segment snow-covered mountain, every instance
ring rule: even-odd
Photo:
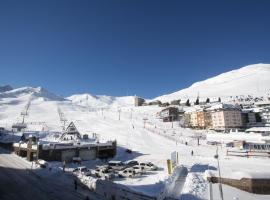
[[[132,96],[119,97],[115,97],[103,95],[99,95],[83,94],[78,94],[67,97],[67,99],[72,101],[72,103],[80,105],[94,108],[99,107],[105,107],[114,106],[112,107],[133,106],[134,104],[134,97]]]
[[[0,98],[3,99],[17,99],[17,100],[25,98],[40,99],[46,101],[61,101],[65,100],[65,99],[41,87],[20,87],[22,88],[13,89],[0,92]]]
[[[215,98],[222,97],[226,99],[232,96],[239,96],[243,95],[245,96],[250,95],[254,97],[258,97],[268,95],[270,94],[270,64],[256,64],[252,65],[249,65],[236,70],[230,71],[208,79],[203,81],[197,82],[193,84],[189,87],[173,93],[161,96],[154,98],[165,102],[180,99],[195,99],[198,95],[203,98]]]
[[[13,89],[10,85],[3,85],[5,86],[0,86],[0,92],[4,92],[9,91]]]

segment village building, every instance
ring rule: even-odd
[[[59,141],[54,142],[46,141],[42,141],[39,137],[39,132],[25,132],[22,136],[20,142],[14,143],[13,148],[15,153],[20,156],[25,157],[30,161],[34,160],[41,159],[48,161],[62,161],[71,162],[74,157],[79,157],[83,160],[92,160],[98,158],[108,158],[112,157],[116,155],[116,141],[110,141],[102,143],[88,139],[84,139],[80,134],[74,124],[75,123],[71,123],[64,132],[59,139]]]
[[[195,112],[191,112],[190,115],[190,126],[196,128],[194,127],[198,127],[198,118],[197,111],[193,111]]]
[[[136,96],[134,97],[135,103],[135,105],[136,107],[141,106],[145,103],[145,99],[144,99],[140,97]]]
[[[190,127],[190,113],[185,112],[183,116],[182,126],[185,127]]]
[[[270,105],[269,107],[265,107],[261,109],[261,119],[264,126],[270,126]]]
[[[250,127],[256,127],[263,126],[261,115],[261,113],[259,109],[255,108],[250,108],[246,109],[242,109],[242,119],[243,127],[249,128]]]
[[[12,132],[19,132],[24,131],[27,127],[28,126],[24,123],[15,123],[17,124],[13,124],[12,127]]]
[[[197,123],[198,127],[204,129],[206,127],[205,120],[205,112],[202,110],[198,111],[197,112]]]
[[[225,104],[221,104],[216,106],[208,108],[207,111],[209,111],[211,113],[212,123],[212,129],[217,130],[228,130],[234,128],[241,128],[242,126],[242,120],[241,109],[232,105]]]
[[[166,108],[161,111],[160,111],[159,115],[160,117],[163,121],[164,122],[170,122],[174,121],[178,119],[178,108],[174,107],[169,107],[167,108]]]

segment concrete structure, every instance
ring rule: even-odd
[[[209,113],[211,113],[212,123],[212,128],[214,129],[227,130],[233,128],[238,128],[242,127],[242,121],[241,110],[237,109],[227,108],[222,108],[224,109],[219,109],[213,110]]]
[[[143,104],[144,102],[145,104],[145,99],[141,98],[142,97],[135,96],[134,98],[135,102],[135,106],[142,106]]]
[[[169,107],[167,108],[166,108],[161,111],[160,111],[159,115],[160,117],[163,121],[164,122],[170,122],[175,120],[178,119],[178,108],[174,107]]]
[[[262,120],[261,118],[261,114],[259,110],[258,109],[254,110],[256,109],[242,109],[242,119],[243,127],[248,127],[246,128],[252,127],[256,127],[263,126]]]

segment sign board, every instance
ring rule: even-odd
[[[178,152],[175,151],[171,153],[171,158],[172,168],[176,167],[178,164]]]

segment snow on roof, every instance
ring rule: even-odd
[[[246,132],[270,132],[270,127],[253,127],[248,129],[247,128]]]
[[[228,169],[224,170],[223,168],[222,175],[221,173],[222,178],[226,178],[231,179],[240,180],[244,178],[257,179],[269,179],[270,177],[270,172],[252,171],[246,171],[242,169],[240,170],[242,171],[235,171]],[[218,171],[214,170],[206,170],[205,175],[207,177],[218,177]]]
[[[265,106],[269,105],[270,107],[270,101],[262,101],[258,102],[255,102],[255,105],[260,106]]]
[[[236,105],[231,104],[217,103],[218,104],[210,105],[212,106],[206,109],[207,110],[211,111],[210,110],[226,109],[240,109],[240,107]]]

